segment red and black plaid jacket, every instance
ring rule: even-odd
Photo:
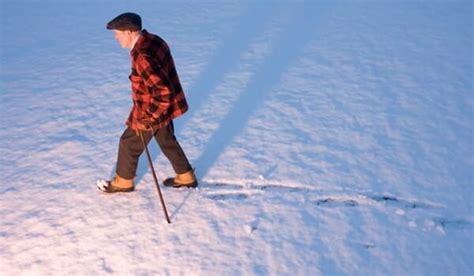
[[[133,106],[126,124],[133,129],[148,129],[145,127],[151,123],[155,129],[163,127],[170,123],[171,120],[183,114],[188,110],[188,106],[175,66],[170,50],[166,42],[158,36],[149,33],[144,29],[131,52],[132,67],[132,71],[129,77],[131,82]]]

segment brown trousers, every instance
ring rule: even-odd
[[[153,134],[151,131],[143,131],[143,136],[147,145],[153,136],[154,136],[163,154],[167,157],[177,174],[181,174],[189,171],[192,169],[185,154],[177,140],[174,134],[174,128],[172,120],[167,126],[159,129],[155,129]],[[139,157],[145,149],[139,135],[137,135],[136,131],[128,127],[121,136],[120,141],[117,162],[116,173],[121,177],[127,179],[133,179],[136,175]]]

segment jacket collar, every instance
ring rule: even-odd
[[[137,42],[140,38],[142,35],[141,31],[137,37],[135,37],[135,38],[133,42],[132,41],[131,50],[130,50],[131,52],[134,48]]]
[[[132,53],[133,52],[137,49],[138,49],[145,39],[145,38],[148,34],[147,30],[145,29],[143,29],[140,34],[136,40],[132,45],[130,52]]]

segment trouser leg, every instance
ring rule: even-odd
[[[177,140],[174,134],[174,126],[171,120],[170,124],[156,131],[155,138],[161,150],[170,162],[176,174],[181,174],[189,171],[192,169],[190,164],[183,150]]]
[[[121,177],[127,179],[132,179],[135,177],[138,164],[139,156],[143,153],[144,149],[143,144],[139,135],[137,135],[136,131],[130,128],[127,128],[122,135],[120,139],[117,161],[116,173]],[[152,136],[151,132],[144,131],[143,134],[146,143],[148,144]]]

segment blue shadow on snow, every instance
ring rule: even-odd
[[[241,55],[247,48],[250,43],[263,29],[264,24],[272,14],[273,7],[263,3],[258,4],[249,4],[245,11],[243,16],[239,18],[239,23],[235,29],[228,32],[223,44],[219,49],[195,83],[185,91],[190,107],[189,111],[182,117],[175,121],[175,132],[178,139],[181,128],[190,118],[194,116],[196,110],[199,110],[205,103],[208,98],[212,96],[212,92],[219,83],[228,72],[238,64]],[[147,159],[144,152],[140,158],[137,170],[136,184],[139,184],[146,173],[150,172]],[[160,152],[160,150],[156,142],[150,142],[148,145],[152,160],[155,160]],[[195,163],[190,160],[191,164]],[[155,170],[160,170],[155,167]]]
[[[227,146],[244,128],[247,122],[263,102],[265,98],[269,95],[273,86],[277,85],[281,78],[288,69],[292,62],[296,62],[298,57],[300,57],[304,48],[312,38],[314,40],[314,29],[321,20],[327,13],[328,7],[324,4],[323,6],[311,3],[296,3],[291,6],[292,10],[292,21],[284,30],[281,36],[273,45],[274,47],[272,53],[265,58],[260,70],[252,78],[249,83],[225,118],[223,118],[218,129],[214,133],[208,141],[201,154],[194,162],[197,168],[197,172],[200,177],[205,176]]]

